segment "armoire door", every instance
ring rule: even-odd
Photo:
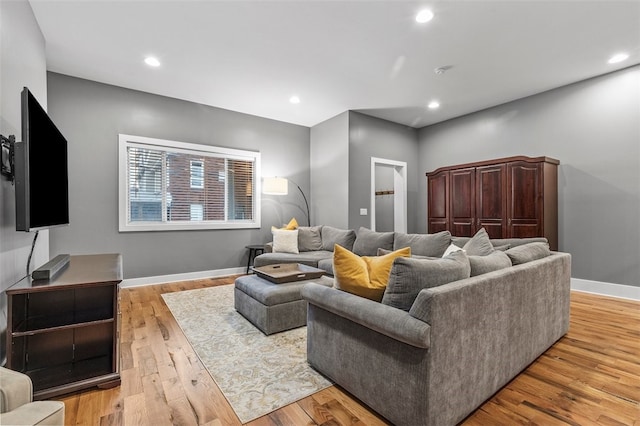
[[[475,221],[476,199],[475,168],[458,169],[450,171],[450,229],[453,236],[473,236],[476,230]]]
[[[444,171],[429,177],[427,182],[428,186],[428,233],[435,233],[447,230],[449,229],[449,171]]]
[[[536,237],[544,235],[543,230],[543,186],[542,163],[520,162],[512,162],[507,165],[507,215],[508,219],[507,228],[507,236],[513,238],[519,238]]]
[[[507,176],[505,163],[494,165],[482,166],[476,168],[476,197],[477,201],[476,210],[476,230],[484,227],[490,238],[495,239],[506,237],[507,207],[506,184]]]

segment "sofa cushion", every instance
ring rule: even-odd
[[[379,302],[381,300],[388,281],[390,272],[394,259],[401,256],[410,256],[411,252],[409,247],[381,256],[360,256],[336,244],[334,251],[333,264],[335,283],[335,287],[344,291]]]
[[[333,256],[331,256],[331,257],[318,260],[317,264],[317,268],[324,270],[328,275],[332,276],[334,275],[333,268]]]
[[[468,256],[471,270],[470,273],[471,277],[502,269],[512,266],[511,260],[505,252],[497,250],[490,254],[485,256],[473,256],[475,255]]]
[[[298,248],[299,252],[315,251],[322,250],[322,243],[321,232],[322,226],[316,226],[312,227],[298,227]]]
[[[505,251],[505,252],[511,260],[512,264],[515,265],[521,264],[546,257],[550,255],[549,244],[542,242],[535,242],[513,247]]]
[[[394,240],[394,232],[377,232],[361,226],[357,232],[355,241],[353,245],[353,252],[361,256],[376,256],[378,248],[381,248],[389,250],[393,250]]]
[[[423,259],[439,259],[438,257],[426,256],[415,255],[412,253],[410,257],[412,258]],[[380,248],[379,248],[377,252],[377,256],[382,256],[390,253],[394,251],[388,250]]]
[[[462,248],[466,251],[467,255],[481,256],[485,256],[490,254],[494,252],[493,246],[485,229],[481,228]]]
[[[499,238],[490,240],[494,248],[495,249],[504,251],[509,248],[533,242],[544,242],[548,243],[547,238],[543,237],[530,237],[526,238]],[[452,243],[456,244],[457,246],[462,247],[472,238],[470,237],[464,237],[452,236]]]
[[[345,230],[324,225],[321,230],[322,244],[322,250],[333,251],[335,244],[337,244],[349,250],[352,250],[356,235],[353,230]]]
[[[528,237],[526,238],[513,238],[495,239],[490,240],[496,249],[496,245],[497,246],[507,245],[506,244],[510,245],[510,248],[534,242],[548,243],[547,237]]]
[[[451,233],[448,231],[443,231],[433,234],[416,234],[396,233],[393,244],[394,251],[395,250],[405,247],[411,247],[413,255],[436,257],[441,257],[451,243]]]
[[[382,303],[402,310],[409,311],[416,297],[422,289],[434,287],[470,277],[470,262],[464,251],[457,251],[444,258],[436,259],[395,258],[390,274],[388,284],[382,299]]]

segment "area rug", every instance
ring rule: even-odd
[[[236,311],[233,306],[233,285],[220,286],[162,294],[165,302],[200,359],[221,390],[242,423],[246,423],[330,386],[333,384],[311,368],[306,362],[306,327],[266,336]]]

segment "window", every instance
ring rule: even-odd
[[[202,160],[190,160],[190,182],[191,188],[196,189],[204,189],[204,164]]]
[[[190,207],[190,220],[193,221],[203,221],[204,219],[204,206],[201,204],[191,204]]]
[[[148,231],[202,229],[260,228],[259,178],[261,153],[120,134],[119,139],[119,231]]]

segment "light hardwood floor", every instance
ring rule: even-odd
[[[569,333],[465,420],[463,426],[529,424],[548,425],[640,425],[640,302],[629,301],[576,292],[571,293],[571,323]],[[121,290],[121,387],[104,390],[93,390],[64,397],[67,424],[98,425],[240,425],[239,421],[218,388],[196,356],[162,299],[162,293],[233,283],[234,277],[173,283]],[[251,422],[249,426],[284,425],[384,425],[385,421],[345,391],[334,386]]]

